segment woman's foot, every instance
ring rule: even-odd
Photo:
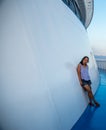
[[[91,106],[93,106],[95,105],[91,102],[89,102],[90,107]]]
[[[94,104],[95,102],[96,107],[99,107],[101,105],[99,103],[95,101]]]

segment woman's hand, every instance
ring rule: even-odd
[[[83,84],[81,80],[80,83],[81,87]]]

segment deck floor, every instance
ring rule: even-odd
[[[106,130],[106,71],[102,70],[99,71],[100,75],[100,85],[95,95],[96,100],[100,103],[100,107],[96,108],[97,107],[90,107],[89,105],[81,117],[71,130]]]

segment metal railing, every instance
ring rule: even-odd
[[[102,69],[106,70],[106,59],[96,59],[97,65],[99,69]]]

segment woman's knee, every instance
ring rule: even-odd
[[[91,92],[91,87],[87,85],[85,86],[84,87],[87,92]]]

